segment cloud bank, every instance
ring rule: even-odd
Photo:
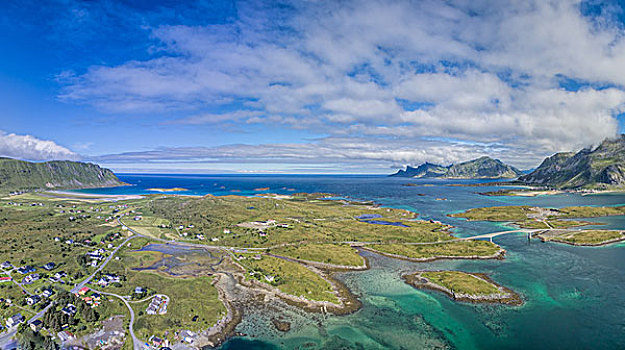
[[[568,0],[498,1],[390,1],[362,0],[334,2],[284,2],[274,6],[253,2],[238,2],[238,17],[222,25],[162,25],[151,28],[153,43],[151,58],[114,65],[95,65],[83,72],[65,72],[58,78],[65,84],[60,98],[66,102],[91,104],[103,110],[118,113],[186,112],[188,116],[167,122],[171,124],[264,124],[306,130],[325,137],[320,141],[297,145],[285,144],[188,149],[167,149],[105,156],[110,160],[156,161],[184,153],[204,162],[213,159],[295,159],[306,162],[350,159],[387,165],[433,160],[445,164],[487,153],[522,167],[534,166],[547,154],[589,146],[618,133],[618,115],[625,111],[625,48],[623,24],[603,12],[590,12],[582,1]]]
[[[78,160],[80,157],[72,151],[64,147],[59,145],[52,141],[39,139],[30,135],[19,135],[12,133],[7,133],[0,130],[0,156],[29,160],[39,161],[44,160]]]

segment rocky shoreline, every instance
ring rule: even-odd
[[[331,284],[340,303],[338,304],[326,301],[315,301],[285,293],[281,291],[277,288],[253,279],[246,279],[244,274],[237,275],[236,277],[239,284],[271,297],[279,298],[289,305],[295,306],[309,312],[330,313],[337,315],[345,315],[350,314],[356,311],[360,308],[361,304],[348,288],[339,281],[331,277],[332,271],[318,269],[311,266],[305,266],[307,267]]]
[[[201,338],[200,341],[208,346],[213,347],[219,346],[235,333],[236,326],[242,321],[242,313],[234,307],[230,301],[227,290],[224,286],[220,286],[220,283],[225,283],[223,278],[227,278],[222,274],[218,275],[214,284],[218,292],[220,300],[222,301],[225,306],[227,311],[225,316],[217,322],[214,326],[200,333]]]
[[[278,299],[289,305],[296,307],[306,312],[340,315],[350,314],[360,309],[362,304],[343,283],[332,277],[334,272],[346,271],[335,266],[331,269],[321,269],[311,266],[307,266],[331,284],[341,304],[324,301],[315,301],[287,294],[274,287],[258,281],[245,279],[244,269],[239,266],[240,271],[224,273],[218,273],[214,284],[218,291],[220,297],[227,309],[227,314],[212,327],[199,333],[196,342],[197,346],[209,348],[217,347],[236,334],[235,330],[249,306],[245,306],[251,302],[270,303]],[[280,321],[276,328],[283,332],[287,332],[289,327],[285,321]]]

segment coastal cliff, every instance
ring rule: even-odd
[[[38,163],[19,160],[8,158],[0,158],[0,192],[23,191],[28,191],[42,189],[70,189],[104,187],[118,186],[123,184],[111,170],[103,168],[95,164],[71,161],[51,161]]]

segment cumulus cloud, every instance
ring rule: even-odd
[[[306,152],[324,159],[334,159],[318,152],[345,159],[364,159],[397,163],[433,159],[445,163],[457,161],[458,157],[497,151],[479,144],[499,144],[519,166],[538,163],[541,157],[552,152],[576,149],[596,143],[619,132],[615,116],[625,110],[625,47],[623,26],[600,14],[583,13],[580,0],[487,1],[389,1],[361,0],[334,2],[289,2],[289,6],[266,6],[245,2],[238,3],[238,18],[226,24],[199,26],[176,25],[152,28],[157,55],[141,61],[133,60],[114,66],[97,65],[80,74],[63,74],[63,101],[89,103],[108,111],[189,111],[189,116],[173,123],[192,124],[237,123],[268,123],[303,129],[335,139],[353,138],[358,145],[352,152],[326,142],[307,145],[269,145],[256,149],[236,146],[250,156],[259,150],[270,150],[281,159],[313,159]],[[578,86],[565,88],[560,83],[563,78],[575,81]],[[220,148],[210,150],[224,157],[237,155]],[[214,112],[223,106],[236,111],[225,113]],[[158,151],[161,157],[181,150]],[[526,154],[525,160],[515,158],[517,154]],[[195,155],[187,148],[183,154]],[[199,154],[210,154],[204,148]]]
[[[42,160],[75,160],[79,159],[79,155],[64,147],[59,145],[52,141],[39,139],[30,135],[19,135],[12,133],[7,133],[0,130],[0,156],[29,160],[41,161]]]

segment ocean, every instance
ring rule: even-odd
[[[345,316],[313,315],[286,308],[283,316],[293,325],[289,333],[280,333],[273,328],[267,315],[250,310],[236,330],[247,336],[231,338],[221,349],[467,349],[625,349],[625,244],[621,243],[603,247],[576,247],[527,239],[524,234],[508,234],[493,239],[508,251],[504,261],[451,260],[422,263],[402,261],[365,253],[371,264],[371,270],[341,273],[337,276],[362,300],[363,307],[353,314]],[[488,197],[477,193],[498,190],[497,186],[471,187],[448,186],[452,184],[467,184],[481,181],[421,180],[380,176],[312,175],[169,175],[119,174],[119,178],[132,186],[84,190],[79,192],[106,194],[138,194],[157,193],[148,189],[181,187],[189,190],[179,194],[248,195],[265,192],[285,194],[300,192],[325,192],[362,200],[371,200],[385,206],[407,209],[418,213],[420,218],[439,220],[454,226],[453,233],[461,237],[512,229],[501,224],[474,222],[451,218],[446,215],[475,207],[509,205],[532,205],[554,207],[577,205],[625,205],[625,195],[615,194],[591,195],[567,194],[533,197]],[[453,301],[441,293],[415,289],[403,283],[400,277],[402,273],[424,269],[452,269],[486,273],[497,282],[521,294],[525,302],[521,307],[499,305],[478,305]],[[625,216],[593,219],[606,225],[600,227],[617,229],[625,227]],[[410,182],[417,186],[403,186]]]

